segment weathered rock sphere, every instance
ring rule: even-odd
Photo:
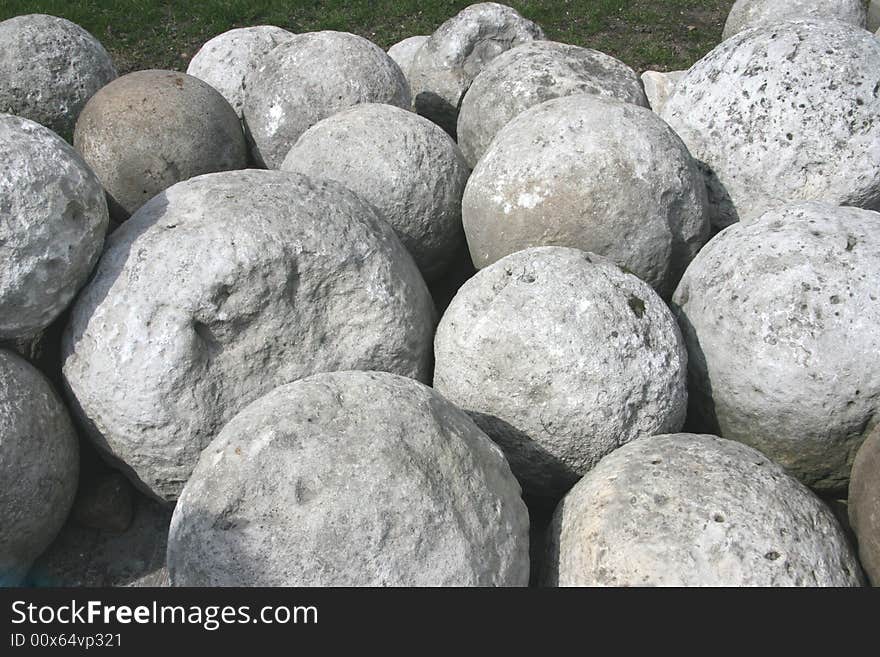
[[[846,488],[856,450],[864,438],[865,426],[880,407],[880,369],[872,356],[880,349],[880,300],[877,288],[880,272],[880,213],[813,202],[805,202],[770,211],[753,223],[734,225],[712,239],[690,265],[672,299],[689,352],[691,413],[702,429],[751,445],[768,455],[812,488],[832,491]]]
[[[429,35],[419,35],[406,38],[390,47],[387,53],[398,65],[408,80],[409,78],[409,72],[416,53],[421,46],[429,39]]]
[[[202,80],[175,71],[145,70],[128,74],[107,85],[88,102],[79,119],[74,136],[75,147],[95,172],[110,197],[110,209],[114,219],[123,221],[158,193],[176,183],[205,173],[241,169],[247,165],[247,148],[238,116],[221,94]]]
[[[321,120],[358,103],[384,103],[407,109],[412,105],[408,82],[395,62],[375,44],[357,35],[330,30],[298,35],[275,48],[263,57],[258,68],[248,76],[243,116],[252,144],[252,152],[258,163],[269,168],[279,168],[290,149],[304,132]]]
[[[852,470],[849,491],[849,502],[848,506],[850,522],[857,537],[859,556],[863,567],[873,586],[880,586],[880,425],[877,425],[858,450]]]
[[[461,410],[424,385],[399,376],[373,372],[324,373],[274,390],[237,414],[205,450],[176,507],[169,536],[168,565],[172,585],[195,586],[525,586],[529,579],[528,514],[518,486],[502,453]]]
[[[533,41],[512,48],[493,59],[473,81],[462,101],[457,124],[457,139],[468,163],[472,168],[484,153],[499,130],[525,110],[550,99],[577,94],[592,94],[648,107],[648,102],[637,74],[623,62],[598,51],[550,41]]]
[[[74,150],[56,134],[41,125],[20,117],[0,114],[0,253],[0,340],[32,337],[48,326],[69,304],[92,270],[100,254],[109,220],[104,192],[97,178]]]
[[[660,114],[668,99],[674,91],[677,83],[684,75],[688,71],[672,71],[668,72],[646,71],[640,76],[649,105],[654,112]]]
[[[463,197],[463,223],[474,264],[480,269],[510,253],[533,246],[552,245],[576,247],[608,257],[633,272],[664,295],[670,294],[687,264],[709,236],[705,187],[697,165],[675,133],[651,110],[616,100],[583,94],[550,100],[522,113],[501,130],[472,173]]]
[[[470,171],[457,145],[442,129],[426,119],[406,110],[384,104],[361,104],[323,120],[304,133],[282,164],[282,170],[299,172],[312,177],[334,180],[346,186],[378,209],[382,217],[390,224],[414,258],[426,280],[432,281],[444,274],[460,249],[465,246],[461,220],[461,200]]]
[[[707,166],[714,225],[719,229],[738,221],[752,221],[764,211],[778,205],[797,200],[819,200],[880,210],[880,98],[874,92],[880,82],[880,41],[863,30],[835,21],[784,22],[742,33],[722,43],[692,67],[676,86],[676,91],[662,110],[662,115],[684,140],[693,155]]]
[[[101,44],[83,28],[63,18],[40,14],[30,14],[16,17],[0,22],[0,113],[9,113],[30,119],[47,127],[69,139],[81,110],[92,95],[118,76],[110,56]]]
[[[728,39],[741,32],[751,28],[772,26],[784,21],[810,19],[818,19],[839,20],[860,28],[866,27],[866,8],[864,0],[736,0],[727,18],[723,32],[723,39]]]
[[[512,8],[500,4],[488,2],[471,5],[443,23],[417,51],[408,74],[414,106],[417,112],[435,122],[455,138],[459,108],[464,96],[474,79],[490,61],[501,53],[523,43],[544,38],[544,33],[538,25],[524,18]]]
[[[22,581],[34,559],[46,549],[61,528],[73,502],[76,491],[79,467],[77,438],[67,412],[60,399],[47,380],[34,368],[18,356],[6,350],[0,350],[0,528],[0,586],[14,586]]]
[[[607,453],[632,439],[681,429],[687,406],[685,349],[673,318],[665,304],[645,283],[603,258],[574,249],[555,247],[540,247],[517,252],[481,271],[461,288],[444,315],[436,333],[434,387],[447,398],[469,412],[480,427],[504,449],[513,470],[528,494],[549,497],[559,496]]]
[[[104,452],[125,464],[129,477],[143,489],[164,500],[176,499],[203,449],[225,423],[247,404],[275,387],[317,372],[344,369],[378,369],[426,380],[429,374],[434,313],[429,293],[409,253],[370,206],[334,182],[314,182],[298,174],[249,170],[202,176],[176,185],[152,200],[113,234],[92,280],[77,300],[64,339],[64,378],[95,443]]]
[[[276,26],[263,25],[229,30],[207,41],[192,58],[187,69],[187,74],[205,81],[223,95],[237,113],[241,117],[246,89],[246,77],[257,69],[264,55],[276,46],[293,37],[293,33]]]
[[[744,445],[710,435],[676,434],[646,437],[618,449],[605,458],[574,487],[557,508],[550,530],[542,580],[548,586],[859,586],[862,582],[859,567],[846,538],[831,511],[812,493],[759,452]]]

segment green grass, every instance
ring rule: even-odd
[[[101,41],[112,54],[120,73],[147,68],[185,69],[190,58],[206,40],[230,28],[261,24],[273,24],[298,32],[330,29],[357,33],[386,48],[402,38],[417,34],[429,34],[448,18],[470,3],[434,0],[362,0],[310,2],[299,0],[208,0],[193,2],[130,0],[3,0],[0,4],[0,20],[27,13],[44,13],[65,17],[83,26]],[[507,2],[527,17],[541,24],[550,39],[591,47],[616,56],[640,71],[647,69],[670,70],[688,67],[719,42],[723,24],[733,0],[551,0],[543,1]]]

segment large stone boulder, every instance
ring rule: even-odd
[[[657,71],[646,71],[640,76],[649,105],[654,112],[660,114],[662,110],[669,98],[674,93],[675,87],[680,79],[685,75],[687,71],[684,70],[680,71],[661,72]]]
[[[361,104],[321,121],[302,135],[281,166],[282,170],[299,172],[312,177],[334,180],[344,185],[374,206],[395,231],[411,254],[426,280],[430,282],[443,275],[465,244],[461,221],[461,200],[470,171],[457,145],[442,129],[426,119],[402,108],[380,104]]]
[[[738,221],[750,221],[774,206],[797,200],[819,200],[880,210],[880,95],[873,93],[880,81],[880,42],[866,31],[837,21],[804,21],[783,23],[746,31],[722,43],[687,71],[662,111],[663,118],[678,132],[696,159],[703,161],[709,185],[713,225],[719,229]]]
[[[74,501],[79,473],[78,441],[66,409],[61,400],[49,383],[37,370],[12,352],[0,349],[0,528],[0,586],[13,586],[21,583],[33,561],[47,548],[61,528]]]
[[[475,77],[483,70],[490,61],[503,52],[523,43],[544,38],[544,33],[538,25],[524,18],[512,8],[496,3],[487,2],[470,5],[442,24],[417,51],[408,74],[414,106],[417,112],[438,124],[455,138],[458,113],[462,100]]]
[[[608,257],[638,275],[665,296],[671,293],[685,267],[709,236],[706,206],[706,191],[698,166],[675,133],[651,110],[621,101],[583,94],[550,100],[522,113],[501,130],[472,173],[463,197],[463,223],[474,264],[480,269],[513,252],[533,246],[552,245],[574,247]]]
[[[741,32],[751,28],[772,26],[784,21],[810,19],[819,19],[838,20],[863,29],[866,25],[866,11],[865,0],[737,0],[730,11],[723,30],[723,39],[728,39]]]
[[[100,182],[76,152],[54,132],[32,121],[15,116],[0,114],[0,257],[0,340],[34,337],[53,322],[68,305],[91,272],[100,254],[109,222],[107,203]]]
[[[557,509],[550,530],[542,580],[548,586],[861,586],[861,570],[840,526],[829,509],[807,489],[762,454],[742,444],[708,435],[677,434],[648,437],[626,445],[606,457],[571,490]]]
[[[687,406],[685,349],[674,319],[662,300],[644,283],[606,259],[574,249],[544,246],[517,252],[484,269],[462,286],[441,320],[436,334],[434,388],[471,414],[479,426],[503,448],[526,493],[539,497],[559,497],[603,456],[620,445],[643,436],[680,430],[684,421]]]
[[[187,74],[203,80],[220,92],[238,114],[242,115],[247,76],[257,69],[262,59],[271,49],[293,37],[293,33],[279,27],[268,25],[262,25],[229,30],[207,41],[192,58],[187,69]]]
[[[422,276],[389,226],[360,198],[333,182],[314,182],[298,174],[250,170],[202,176],[176,185],[152,200],[112,235],[94,276],[75,304],[64,340],[64,377],[76,408],[96,445],[146,491],[169,502],[177,497],[203,449],[225,423],[244,406],[275,387],[322,370],[378,369],[427,380],[430,370],[433,306]]]
[[[186,586],[525,586],[529,580],[528,514],[517,483],[501,452],[462,411],[429,388],[410,379],[377,372],[339,372],[321,374],[274,390],[240,412],[205,450],[174,511],[169,538],[168,563],[171,584]]]
[[[849,491],[848,509],[850,522],[857,539],[860,561],[873,586],[880,586],[880,424],[878,424],[858,450],[852,470]]]
[[[109,54],[95,38],[81,27],[63,18],[40,14],[31,14],[16,17],[0,22],[0,113],[14,114],[37,122],[69,139],[81,110],[92,95],[115,78],[117,74]]]
[[[384,103],[407,109],[411,106],[409,85],[400,68],[381,48],[364,38],[353,34],[331,31],[322,31],[297,35],[270,51],[261,61],[257,69],[248,76],[243,115],[255,160],[262,166],[277,169],[299,137],[319,121],[359,103]]]
[[[689,351],[691,414],[698,428],[756,447],[811,487],[830,492],[846,488],[854,456],[870,420],[880,409],[880,369],[874,356],[880,349],[880,300],[876,286],[880,276],[880,213],[809,201],[769,211],[754,223],[734,225],[712,239],[689,266],[672,300]]]
[[[79,119],[74,136],[74,145],[97,175],[109,196],[111,213],[116,221],[123,221],[154,196],[176,183],[205,173],[242,169],[247,165],[247,149],[240,121],[235,111],[219,92],[202,80],[174,71],[147,70],[129,73],[105,87],[88,102]]]
[[[592,94],[648,107],[648,102],[637,74],[626,64],[599,51],[551,41],[532,41],[515,47],[497,56],[474,79],[462,101],[457,123],[457,139],[468,163],[472,168],[485,152],[500,129],[525,110],[551,99],[577,94]]]
[[[409,72],[415,56],[419,48],[429,39],[429,35],[418,35],[406,38],[390,47],[387,53],[399,66],[407,79],[409,79]]]

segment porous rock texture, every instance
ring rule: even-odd
[[[115,78],[117,74],[109,54],[95,38],[81,27],[63,18],[40,14],[16,16],[0,23],[0,113],[8,113],[27,118],[43,125],[69,139],[81,110],[92,95]]]
[[[607,453],[628,441],[648,435],[679,430],[684,422],[687,404],[685,350],[674,320],[666,305],[646,284],[604,258],[572,248],[542,247],[516,252],[481,271],[463,285],[442,318],[436,334],[434,387],[448,399],[470,413],[479,426],[503,448],[526,493],[540,497],[558,497]]]
[[[169,537],[168,562],[171,585],[198,586],[525,586],[529,580],[528,514],[517,483],[501,452],[465,414],[428,387],[400,376],[373,372],[322,373],[277,389],[247,407],[226,425],[204,452],[175,509]]]
[[[98,449],[122,466],[132,481],[161,500],[175,500],[204,447],[240,408],[276,386],[322,371],[345,369],[381,369],[425,380],[429,376],[434,310],[427,288],[411,258],[392,231],[365,202],[337,184],[290,173],[250,170],[206,175],[178,184],[152,200],[113,234],[93,278],[75,304],[64,340],[64,376],[76,408]]]
[[[859,449],[852,470],[849,492],[849,502],[848,507],[850,522],[857,538],[859,557],[866,574],[874,586],[880,586],[880,425],[878,423]]]
[[[221,93],[237,113],[241,117],[248,76],[256,70],[265,54],[276,46],[293,37],[293,33],[279,27],[268,25],[262,25],[229,30],[207,41],[192,58],[187,69],[187,74],[203,80]]]
[[[664,119],[678,132],[695,158],[703,162],[709,188],[713,225],[719,229],[738,221],[752,221],[767,209],[795,200],[819,200],[880,210],[880,95],[874,93],[880,83],[880,41],[864,30],[836,21],[787,22],[743,32],[722,43],[690,68],[661,112]]]
[[[771,26],[784,21],[811,19],[838,20],[860,28],[866,28],[866,9],[865,0],[737,0],[731,9],[726,21],[723,32],[723,39],[728,39],[741,32],[751,28]]]
[[[557,508],[550,530],[542,580],[548,586],[858,586],[862,584],[860,567],[833,513],[816,496],[761,453],[744,445],[710,435],[676,434],[651,436],[628,444],[606,457],[573,488]]]
[[[12,115],[0,114],[0,258],[0,340],[34,337],[62,313],[85,282],[100,254],[109,220],[107,204],[100,182],[76,152],[56,134],[35,122]]]
[[[501,130],[472,173],[463,196],[463,223],[474,264],[480,269],[510,253],[533,246],[550,245],[575,247],[609,257],[646,281],[663,296],[670,294],[687,264],[709,236],[705,188],[698,166],[678,137],[658,116],[645,107],[585,94],[553,99],[523,112]]]
[[[0,528],[0,586],[14,586],[21,583],[34,559],[47,548],[63,525],[73,502],[77,487],[79,467],[77,438],[67,411],[57,394],[46,379],[33,367],[12,352],[0,349]]]
[[[320,122],[304,133],[284,161],[280,169],[339,182],[373,205],[394,230],[411,254],[426,280],[431,282],[445,273],[459,250],[464,248],[464,236],[461,223],[461,200],[470,171],[457,145],[442,129],[426,119],[404,109],[385,104],[359,104]]]
[[[353,34],[333,31],[323,31],[297,35],[270,51],[261,61],[257,69],[248,76],[243,116],[254,159],[263,167],[278,169],[291,148],[304,132],[321,120],[359,103],[384,103],[407,109],[411,107],[409,85],[400,68],[381,48],[364,38]]]
[[[74,145],[97,175],[110,198],[110,210],[114,220],[123,221],[154,196],[177,182],[211,172],[243,169],[247,163],[247,149],[239,117],[223,96],[206,82],[180,72],[160,70],[143,70],[122,76],[93,96],[81,114],[74,135]]]
[[[654,112],[660,114],[667,101],[674,91],[676,85],[681,78],[688,71],[672,71],[668,72],[650,71],[646,71],[640,76],[649,105]]]
[[[648,102],[637,74],[629,66],[610,56],[595,50],[549,41],[533,41],[515,47],[497,56],[474,79],[462,101],[457,123],[457,140],[471,168],[476,164],[500,129],[525,110],[550,99],[577,94],[592,94],[648,107]]]
[[[411,87],[413,103],[416,111],[439,125],[452,136],[456,137],[456,126],[460,105],[474,78],[496,57],[503,52],[523,43],[544,39],[544,33],[538,25],[524,18],[513,9],[504,5],[489,2],[470,5],[442,24],[415,54],[408,76]]]
[[[873,355],[880,351],[880,302],[877,286],[880,270],[880,213],[813,202],[800,202],[768,212],[752,224],[737,224],[717,234],[691,263],[672,299],[689,352],[691,415],[701,430],[738,440],[759,449],[812,488],[832,492],[846,488],[855,454],[864,437],[867,424],[880,408],[880,370]]]
[[[408,37],[393,45],[388,49],[387,53],[399,66],[407,79],[409,79],[409,71],[416,53],[421,46],[429,39],[429,35],[418,35],[416,36]]]

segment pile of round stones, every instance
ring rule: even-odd
[[[720,44],[687,71],[638,73],[608,54],[548,40],[540,27],[502,4],[472,4],[427,36],[413,36],[385,51],[361,36],[333,31],[295,34],[271,25],[236,29],[212,38],[193,59],[187,72],[143,70],[118,77],[106,50],[83,29],[61,18],[30,14],[0,25],[0,585],[545,585],[880,585],[880,108],[880,41],[864,27],[880,17],[859,1],[738,0]]]

